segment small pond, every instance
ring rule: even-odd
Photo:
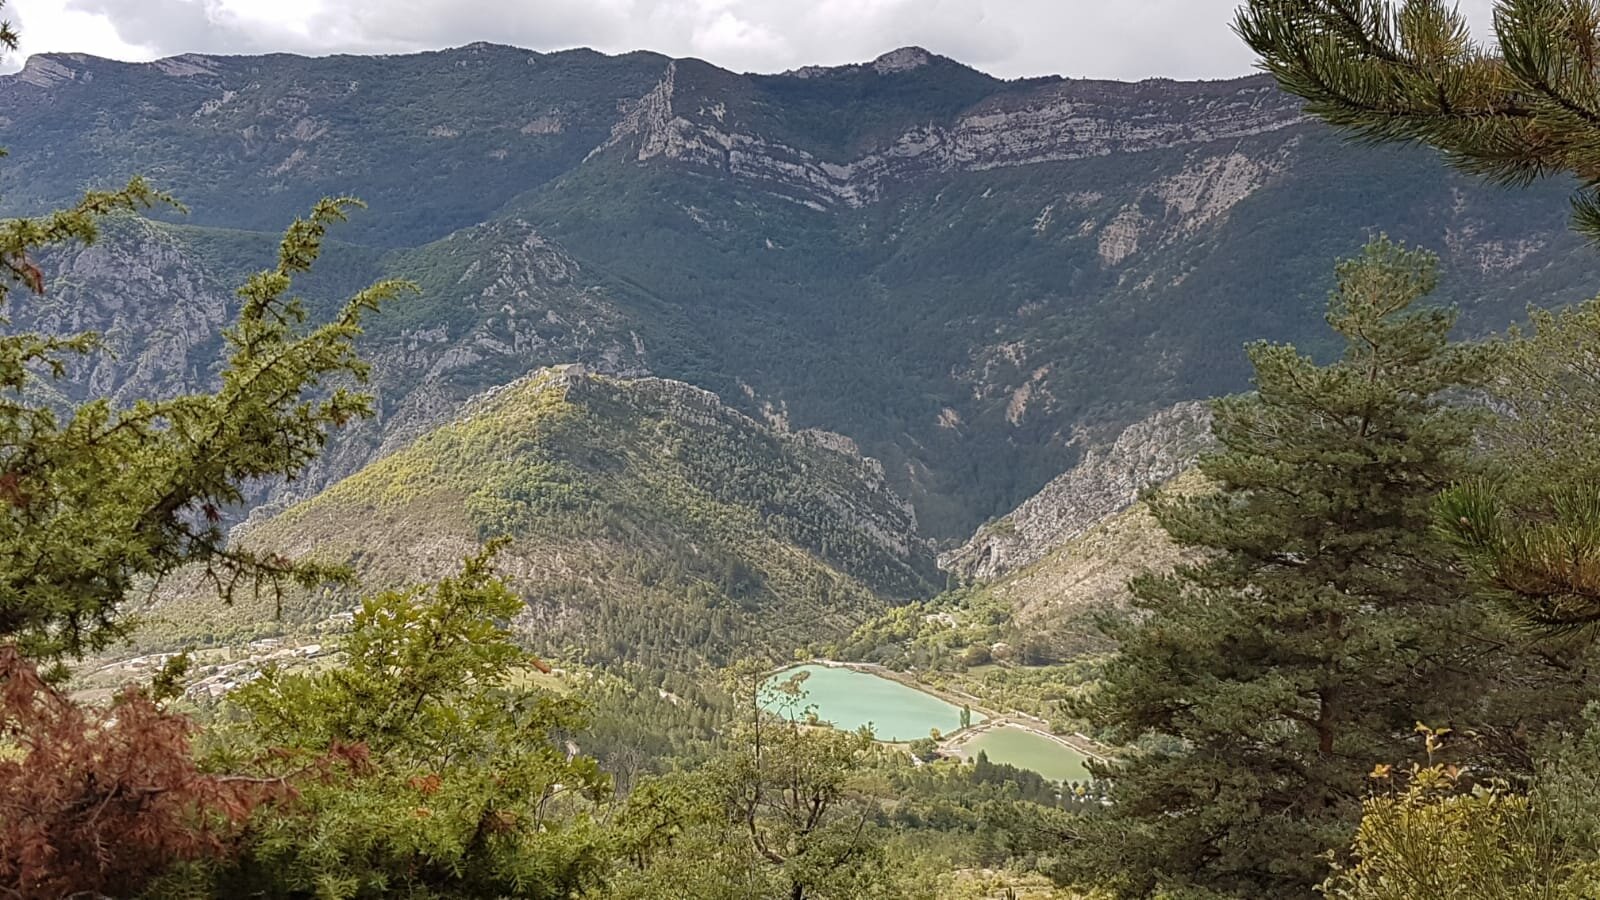
[[[808,675],[803,684],[804,704],[813,707],[818,718],[842,730],[853,730],[869,724],[879,741],[905,742],[927,737],[933,728],[946,735],[961,728],[961,708],[932,695],[884,677],[843,667],[807,665],[780,671],[769,678],[765,686],[771,688],[801,672]],[[784,712],[774,689],[764,692],[763,705],[774,712]],[[974,712],[971,719],[974,724],[983,721],[983,716]]]
[[[1029,730],[1008,725],[985,731],[975,736],[961,748],[967,758],[975,758],[981,750],[991,762],[1005,764],[1036,772],[1048,779],[1065,782],[1090,780],[1092,776],[1085,767],[1086,757],[1058,742]]]

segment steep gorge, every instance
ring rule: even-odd
[[[75,55],[35,56],[20,74],[0,78],[0,145],[8,146],[0,213],[28,212],[68,200],[82,187],[142,172],[189,203],[190,215],[113,228],[101,246],[49,260],[61,275],[45,300],[14,309],[19,326],[104,329],[116,353],[84,362],[60,388],[66,397],[177,391],[206,381],[237,280],[270,259],[273,232],[323,194],[363,196],[372,206],[342,231],[304,293],[316,309],[378,274],[415,278],[424,292],[384,312],[366,338],[380,417],[341,436],[304,482],[262,492],[277,502],[311,495],[451,418],[470,397],[544,366],[575,362],[614,376],[655,375],[691,383],[778,430],[839,432],[882,463],[888,485],[915,504],[922,533],[952,543],[1012,509],[1130,425],[1173,404],[1244,388],[1243,342],[1257,338],[1294,341],[1321,352],[1320,305],[1334,257],[1351,252],[1379,227],[1443,253],[1447,300],[1461,304],[1466,331],[1504,328],[1531,302],[1553,306],[1588,294],[1583,253],[1548,191],[1509,195],[1441,171],[1424,151],[1349,149],[1260,77],[1205,83],[1000,80],[914,47],[859,65],[750,76],[652,54],[538,53],[488,44],[396,57],[186,57],[134,65]]]

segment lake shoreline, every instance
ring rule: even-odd
[[[763,676],[764,681],[786,672],[810,666],[849,670],[886,679],[933,697],[953,706],[970,708],[974,714],[983,716],[983,721],[940,735],[939,754],[965,760],[964,746],[986,731],[1009,726],[1031,732],[1085,758],[1100,762],[1111,762],[1113,750],[1082,734],[1060,735],[1049,730],[1048,723],[1036,717],[1015,711],[1001,711],[984,706],[979,699],[965,692],[934,687],[918,681],[911,673],[900,672],[877,664],[821,659],[813,659],[779,666]],[[895,746],[909,746],[909,741],[881,741]]]

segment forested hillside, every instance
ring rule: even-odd
[[[777,434],[691,386],[654,379],[620,381],[567,367],[531,375],[474,401],[460,418],[307,501],[235,533],[238,545],[352,566],[363,586],[397,587],[442,576],[482,542],[510,538],[498,565],[528,605],[520,630],[534,648],[570,662],[602,666],[634,665],[651,672],[689,672],[751,654],[785,657],[798,648],[843,636],[890,603],[933,594],[942,584],[929,546],[918,536],[913,511],[885,486],[880,467],[858,457],[846,439],[824,433]],[[150,609],[143,637],[176,648],[204,636],[204,643],[241,645],[274,620],[280,628],[314,625],[352,607],[353,596],[319,591],[267,603],[220,605],[196,584],[180,583]]]
[[[183,200],[188,213],[155,212],[171,224],[116,229],[102,246],[63,262],[59,297],[82,323],[108,328],[121,347],[162,335],[160,377],[126,353],[77,377],[100,392],[143,379],[201,384],[233,281],[270,247],[269,232],[317,196],[351,194],[368,202],[307,290],[313,301],[376,271],[416,279],[425,290],[376,322],[362,344],[376,366],[381,418],[348,434],[291,494],[302,497],[450,417],[469,396],[543,366],[577,361],[615,375],[653,374],[691,383],[780,428],[837,430],[883,461],[890,484],[915,503],[924,532],[939,540],[965,539],[979,522],[1004,514],[1122,427],[1168,404],[1243,388],[1239,344],[1261,336],[1327,347],[1319,329],[1327,263],[1379,230],[1441,250],[1448,298],[1462,305],[1468,333],[1502,329],[1532,304],[1570,303],[1589,292],[1553,188],[1511,193],[1444,172],[1426,150],[1351,148],[1262,78],[1210,83],[1004,82],[912,47],[861,65],[755,77],[649,54],[539,53],[481,45],[403,57],[186,57],[138,66],[79,56],[42,56],[0,83],[0,143],[12,151],[0,190],[4,211],[31,211],[138,171]],[[112,291],[102,276],[136,255],[150,275]],[[56,329],[73,320],[27,311],[23,321]],[[156,288],[171,282],[189,299],[175,306]]]
[[[1593,298],[1600,229],[1600,6],[1589,0],[1497,0],[1492,46],[1440,0],[1247,0],[1234,23],[1267,74],[1215,83],[1001,80],[913,46],[855,65],[756,75],[654,54],[540,53],[487,44],[396,57],[180,56],[141,65],[52,53],[0,82],[0,620],[0,895],[31,897],[640,900],[1582,900],[1600,895],[1600,639],[1600,299]]]

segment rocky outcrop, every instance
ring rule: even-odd
[[[360,344],[370,363],[378,416],[335,434],[327,449],[294,484],[260,484],[251,496],[271,510],[305,497],[410,443],[414,438],[458,414],[464,402],[487,387],[484,372],[508,372],[507,378],[554,363],[579,362],[594,372],[631,378],[649,372],[648,352],[629,318],[566,252],[524,221],[511,220],[484,226],[400,259],[391,275],[424,277],[427,267],[454,270],[454,299],[468,314],[451,317],[462,324],[395,330],[376,327]],[[222,331],[238,310],[231,278],[208,268],[180,232],[139,218],[115,221],[96,244],[57,251],[40,260],[49,278],[44,296],[17,298],[10,313],[17,327],[57,335],[88,331],[99,334],[103,348],[72,361],[66,378],[50,383],[64,404],[102,396],[123,407],[143,397],[169,397],[212,387],[221,361]],[[396,300],[393,315],[416,298]]]
[[[578,363],[591,372],[630,378],[649,372],[649,358],[629,319],[602,290],[587,282],[578,263],[526,222],[514,220],[486,225],[450,239],[464,254],[455,261],[464,268],[455,280],[456,298],[474,311],[469,328],[454,334],[446,327],[406,331],[397,338],[374,337],[368,346],[381,415],[341,435],[298,484],[273,489],[273,508],[313,495],[316,491],[406,446],[419,436],[459,415],[464,404],[487,386],[483,372],[509,373],[508,378],[551,364]]]
[[[1113,515],[1131,506],[1143,489],[1168,480],[1191,466],[1210,441],[1210,413],[1206,403],[1190,402],[1172,406],[1124,430],[1110,445],[1089,450],[1079,464],[1054,480],[1004,518],[983,527],[965,545],[940,557],[940,567],[964,578],[990,580],[1024,568]]]
[[[52,385],[74,402],[101,396],[123,405],[141,397],[168,397],[194,389],[210,380],[210,369],[216,362],[221,329],[235,307],[231,287],[199,263],[188,247],[163,228],[137,218],[114,221],[101,240],[90,246],[76,245],[47,254],[40,263],[47,276],[46,291],[42,296],[14,297],[9,313],[17,328],[55,335],[92,332],[100,336],[102,349],[72,361],[66,378]]]
[[[73,65],[77,60],[78,54],[60,54],[42,55],[36,54],[29,57],[22,69],[13,77],[19,82],[40,88],[49,88],[88,77],[89,73],[83,71]]]
[[[595,155],[622,145],[640,162],[663,158],[720,170],[812,206],[864,206],[879,199],[888,185],[921,177],[1208,144],[1281,130],[1304,121],[1296,105],[1264,78],[1198,85],[1159,81],[1136,84],[1078,81],[1057,82],[1022,93],[1006,93],[988,100],[952,120],[915,125],[876,150],[846,161],[831,161],[752,131],[739,131],[736,116],[723,105],[710,113],[704,97],[677,98],[677,62],[672,62],[656,87],[633,104]],[[886,75],[927,64],[926,52],[912,48],[878,59],[873,68]],[[793,77],[817,77],[809,69]]]

